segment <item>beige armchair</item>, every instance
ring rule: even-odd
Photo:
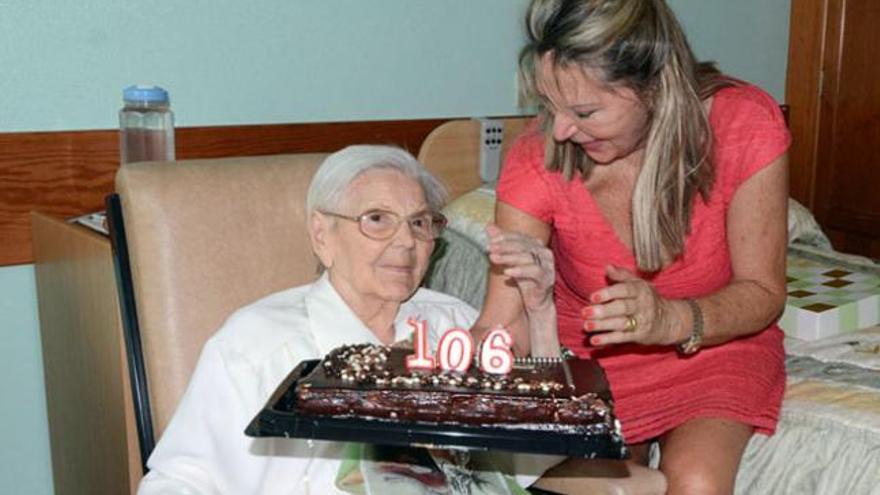
[[[116,194],[108,196],[107,207],[115,260],[140,455],[143,466],[170,419],[186,387],[204,342],[235,309],[277,290],[309,282],[317,277],[317,264],[305,235],[304,210],[305,195],[312,176],[326,153],[127,164],[120,168],[116,178]],[[431,170],[446,181],[452,198],[479,186],[477,136],[479,125],[465,119],[452,126],[442,126],[428,137],[420,156]]]
[[[142,459],[143,465],[169,421],[194,369],[202,345],[232,311],[271,292],[309,282],[317,277],[317,261],[311,253],[304,222],[304,202],[308,184],[325,154],[304,154],[260,157],[131,164],[121,167],[116,178],[117,194],[108,198],[108,213],[117,260],[117,270]]]
[[[305,196],[311,177],[326,154],[300,154],[129,164],[120,168],[116,178],[116,193],[108,198],[107,210],[113,244],[141,457],[143,465],[170,419],[194,369],[202,345],[232,311],[271,292],[308,282],[317,277],[317,261],[312,255],[304,223]],[[448,184],[452,198],[479,186],[479,123],[462,119],[439,127],[427,137],[418,158]],[[505,136],[509,142],[526,119],[511,119]]]

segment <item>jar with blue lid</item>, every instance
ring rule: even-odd
[[[134,162],[153,161],[170,161],[175,159],[174,118],[170,106],[170,101],[167,90],[157,86],[132,85],[123,90],[123,108],[119,111],[120,133],[120,159],[122,164]]]

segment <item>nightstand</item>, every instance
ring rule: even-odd
[[[137,433],[135,424],[110,242],[108,238],[85,227],[33,211],[31,215],[42,347],[55,494],[108,494],[135,493],[141,474]]]

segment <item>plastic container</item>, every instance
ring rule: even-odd
[[[124,88],[123,93],[124,107],[119,111],[120,131],[120,160],[122,164],[133,162],[150,161],[169,161],[175,158],[174,120],[167,91],[160,87],[135,85]]]
[[[476,450],[502,450],[523,453],[558,455],[571,457],[622,459],[628,457],[628,450],[621,435],[601,425],[587,425],[567,431],[547,431],[511,428],[502,426],[451,424],[410,421],[398,421],[360,417],[313,416],[300,413],[297,407],[296,387],[299,380],[307,376],[318,364],[319,360],[307,360],[299,364],[278,387],[265,406],[246,427],[245,434],[252,437],[274,437],[370,443],[376,444]],[[594,385],[595,393],[609,394],[604,373],[597,364],[593,364]]]

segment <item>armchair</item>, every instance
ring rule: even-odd
[[[202,345],[233,310],[270,292],[309,282],[317,277],[317,260],[313,257],[305,231],[304,199],[311,177],[326,154],[301,154],[260,157],[126,164],[116,175],[116,193],[108,198],[108,211],[138,431],[143,469],[156,441],[168,423],[195,367]]]

